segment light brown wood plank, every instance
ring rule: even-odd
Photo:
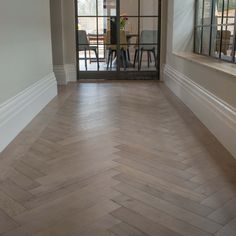
[[[127,196],[123,195],[115,198],[113,200],[117,203],[124,207],[129,209],[134,212],[141,215],[150,220],[158,223],[176,232],[181,235],[187,236],[191,235],[192,236],[208,236],[212,235],[194,226],[190,223],[187,223],[172,216],[162,211],[152,207],[148,205]]]
[[[163,84],[155,81],[112,81],[99,83],[70,83],[66,86],[59,87],[59,94],[19,135],[0,156],[0,236],[74,236],[122,236],[131,235],[144,236],[148,235],[195,236],[233,236],[235,231],[236,161],[228,152],[184,104],[179,101]]]
[[[111,201],[107,200],[103,201],[105,202],[98,202],[98,204],[83,211],[75,212],[77,213],[73,214],[67,218],[59,221],[51,227],[48,228],[35,235],[40,236],[62,235],[66,236],[68,235],[75,236],[79,234],[84,230],[90,225],[99,219],[105,216],[109,213],[119,208],[119,205],[116,204]]]
[[[143,232],[142,232],[136,228],[133,227],[123,222],[121,223],[116,225],[111,228],[110,231],[114,233],[119,236],[128,236],[132,235],[137,236],[147,236],[147,234]]]
[[[8,195],[1,191],[0,192],[0,209],[2,210],[11,217],[13,217],[21,213],[25,212],[26,209],[19,203],[14,200],[8,196]]]
[[[155,188],[155,187],[151,185],[146,183],[145,181],[137,180],[126,175],[122,174],[115,176],[114,179],[132,186],[142,191],[159,198],[167,201],[177,206],[185,209],[189,211],[202,216],[206,216],[213,212],[214,211],[213,209],[185,197],[181,197],[180,195],[172,193],[167,190],[159,190]]]
[[[0,211],[0,234],[2,234],[11,230],[18,227],[19,225],[5,213],[1,210]]]
[[[144,217],[134,212],[122,207],[122,208],[116,210],[111,213],[112,215],[113,216],[134,227],[138,229],[142,232],[146,233],[147,235],[154,236],[158,235],[167,236],[180,236],[180,234],[179,234],[152,221],[147,219]]]
[[[200,194],[195,192],[181,187],[163,180],[158,178],[156,178],[146,173],[140,172],[142,171],[137,171],[137,170],[127,166],[119,166],[115,168],[115,169],[121,172],[139,180],[141,180],[145,179],[145,182],[150,185],[155,186],[155,188],[161,191],[168,191],[179,195],[195,201],[199,201],[199,202],[206,198],[207,197],[202,194]]]
[[[223,225],[230,221],[234,218],[236,217],[236,197],[229,201],[221,207],[219,208],[215,211],[209,215],[209,218]]]
[[[0,184],[0,189],[8,195],[13,199],[20,203],[23,203],[33,198],[33,195],[27,191],[22,188],[21,188],[13,182],[9,179],[1,183]]]
[[[216,223],[215,222],[198,215],[176,206],[166,201],[153,196],[146,193],[130,186],[122,183],[113,187],[115,190],[123,194],[127,195],[148,205],[158,209],[165,212],[170,215],[176,218],[184,221],[202,229],[203,230],[210,233],[214,233],[221,228],[221,225]]]
[[[216,233],[216,236],[235,236],[236,232],[236,218],[235,218],[227,224],[221,229]]]

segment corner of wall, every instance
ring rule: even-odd
[[[66,64],[64,65],[57,65],[53,66],[53,68],[56,78],[58,85],[67,85],[68,82],[76,82],[77,80],[76,72],[76,68],[75,64]]]
[[[77,77],[76,68],[75,64],[65,64],[65,67],[64,65],[66,77],[67,82],[75,82],[77,81]]]
[[[66,75],[64,65],[54,65],[53,67],[53,71],[54,71],[58,86],[59,85],[66,85],[67,83]]]

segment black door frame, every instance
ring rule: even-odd
[[[155,71],[140,71],[142,70],[134,71],[120,71],[119,64],[121,63],[118,63],[118,67],[116,71],[80,71],[79,68],[79,62],[78,51],[79,43],[77,31],[78,29],[78,0],[74,0],[75,10],[75,26],[76,48],[76,73],[77,79],[78,81],[82,79],[101,79],[110,80],[108,79],[115,80],[124,80],[132,78],[133,81],[135,79],[140,80],[144,79],[149,80],[160,80],[161,72],[161,50],[162,18],[162,0],[158,0],[158,16],[157,14],[158,22],[158,38],[157,51],[158,49],[157,56],[157,70]],[[117,22],[118,25],[120,21],[120,0],[116,0]],[[139,11],[138,16],[138,20],[139,24],[138,29],[138,35],[140,35],[140,16],[140,4],[140,0],[137,2],[139,3],[138,10]],[[117,38],[121,38],[119,36],[120,32],[119,27],[117,27]],[[119,50],[119,45],[118,43],[117,47]],[[120,49],[119,51],[118,49],[118,55],[119,53]],[[98,15],[95,16],[98,17]],[[119,59],[119,54],[118,57]]]

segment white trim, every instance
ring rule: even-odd
[[[160,69],[160,81],[164,81],[165,75],[165,64],[161,64]]]
[[[65,71],[66,77],[67,82],[75,82],[77,81],[76,74],[76,68],[75,64],[65,64],[64,69],[65,67]]]
[[[61,85],[65,85],[69,82],[75,82],[77,81],[76,74],[76,66],[73,64],[67,64],[63,65],[54,65],[53,68],[55,74],[57,79],[58,84]]]
[[[194,82],[189,78],[168,65],[166,64],[164,74],[165,72],[165,83],[195,114],[217,138],[232,154],[236,159],[236,147],[235,143],[236,137],[236,109],[217,97]]]
[[[39,81],[29,87],[14,97],[10,99],[2,104],[0,104],[0,152],[22,131],[41,110],[57,95],[57,85],[54,73],[51,73]]]
[[[57,82],[60,85],[66,85],[67,83],[66,75],[64,65],[54,65],[53,68],[53,70],[55,74]]]

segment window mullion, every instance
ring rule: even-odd
[[[225,3],[224,5],[225,1],[226,0],[223,0],[222,3],[222,8],[221,23],[221,36],[220,43],[219,58],[221,59],[222,46],[223,40],[223,28],[224,14],[224,9]]]
[[[221,60],[233,63],[236,63],[236,8],[235,4],[231,4],[230,0],[195,0],[195,8],[194,31],[194,45],[193,43],[195,53],[212,57],[217,58]],[[230,49],[230,55],[228,54]],[[217,53],[217,56],[214,54]]]
[[[200,52],[202,55],[203,47],[203,30],[204,18],[204,14],[205,8],[204,10],[205,6],[205,0],[203,0],[202,10],[202,14],[201,27],[202,25],[201,30],[201,48]]]
[[[212,2],[211,15],[211,22],[210,31],[210,35],[209,50],[209,56],[211,56],[212,44],[212,36],[213,26],[214,12],[215,6],[214,8],[215,4],[215,0],[212,0],[211,4]]]
[[[232,58],[234,64],[236,62],[235,59],[236,54],[235,56],[236,48],[236,8],[235,10],[234,25],[234,32],[233,43],[232,47],[233,53],[232,52],[233,60]]]

